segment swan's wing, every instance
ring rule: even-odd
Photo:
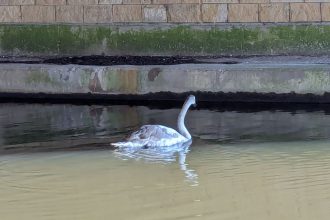
[[[144,125],[138,130],[133,133],[132,134],[129,138],[129,140],[136,139],[142,140],[149,139],[157,140],[164,139],[169,139],[178,138],[181,136],[178,132],[171,128],[160,125]]]
[[[133,133],[132,134],[127,140],[129,142],[133,142],[140,145],[157,146],[168,146],[182,142],[186,141],[186,138],[173,129],[160,125],[145,125],[140,128],[140,129]]]

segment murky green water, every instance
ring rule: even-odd
[[[88,219],[214,219],[257,220],[272,219],[293,220],[330,219],[330,115],[323,111],[263,111],[253,112],[194,110],[188,114],[187,125],[194,137],[192,145],[182,149],[173,149],[158,151],[125,151],[112,148],[109,143],[120,139],[143,124],[163,124],[174,128],[179,109],[150,109],[146,107],[111,106],[95,106],[0,104],[0,219],[8,220],[19,219],[37,220]]]

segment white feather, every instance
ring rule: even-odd
[[[134,132],[123,142],[112,143],[113,146],[122,147],[141,147],[145,146],[154,147],[159,147],[170,146],[181,143],[184,143],[191,140],[191,136],[186,128],[184,124],[184,119],[187,112],[191,104],[195,104],[195,97],[191,95],[187,98],[181,111],[178,118],[178,126],[180,133],[173,129],[165,126],[159,125],[144,125],[138,130]]]
[[[129,138],[124,142],[111,143],[115,146],[132,147],[139,147],[148,146],[152,147],[159,146],[159,147],[168,146],[174,145],[179,143],[183,143],[189,140],[183,136],[173,129],[171,128],[160,125],[144,125],[138,130],[131,134]]]

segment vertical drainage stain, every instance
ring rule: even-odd
[[[95,74],[94,72],[94,76],[91,80],[90,78],[89,85],[89,87],[90,91],[95,92],[102,92],[103,90],[101,86],[100,80],[99,79],[97,71]]]

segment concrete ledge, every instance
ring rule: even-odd
[[[188,93],[196,93],[200,101],[222,102],[227,101],[252,102],[296,102],[319,103],[330,103],[330,66],[326,64],[319,64],[286,62],[285,64],[262,64],[258,63],[229,65],[225,64],[189,64],[166,66],[95,66],[24,64],[2,64],[0,70],[0,89],[1,97],[36,97],[47,98],[51,97],[80,99],[129,99],[152,100],[181,99]]]
[[[140,56],[147,55],[179,55],[183,56],[210,55],[238,56],[249,55],[328,55],[330,48],[330,28],[329,23],[307,24],[266,24],[249,24],[223,24],[209,25],[197,24],[181,25],[159,24],[140,24],[130,25],[126,24],[108,25],[61,25],[57,24],[49,25],[24,24],[0,25],[0,56],[71,56],[94,55],[136,55]]]

